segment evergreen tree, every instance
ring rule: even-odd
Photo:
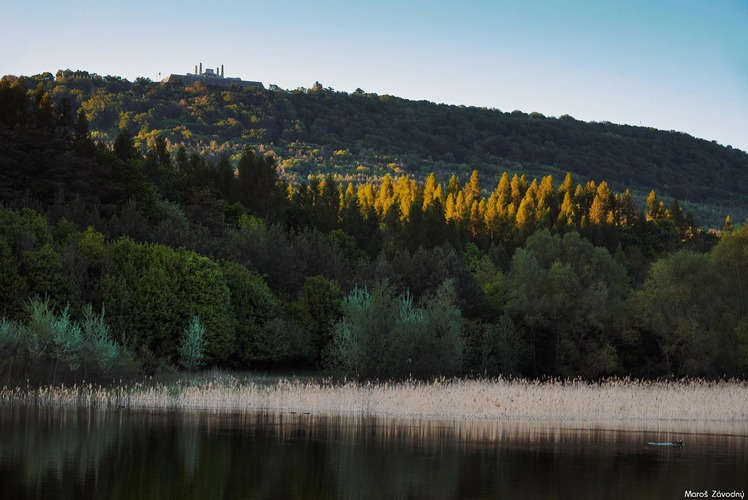
[[[0,237],[0,318],[16,318],[21,315],[23,300],[26,295],[26,284],[23,278],[19,273],[18,265],[12,254],[12,251],[5,238]]]
[[[337,227],[340,207],[340,195],[336,181],[332,175],[328,175],[319,185],[319,194],[317,197],[317,202],[314,208],[315,219],[317,228],[323,232],[328,232]]]
[[[65,97],[62,97],[56,107],[56,116],[57,134],[65,143],[69,143],[72,138],[72,133],[74,122],[73,118],[72,107],[69,98]]]
[[[116,157],[121,160],[127,162],[138,158],[138,154],[131,135],[126,129],[121,129],[116,138],[113,147],[114,152]]]
[[[77,116],[77,119],[73,128],[72,141],[73,149],[80,155],[84,157],[91,157],[95,152],[95,144],[91,138],[88,119],[84,110],[80,109]]]
[[[28,96],[24,87],[21,82],[16,79],[6,78],[0,79],[0,124],[5,126],[11,130],[26,125],[29,119],[29,103]]]
[[[34,93],[33,102],[33,119],[35,126],[50,135],[54,132],[56,125],[52,100],[51,95],[47,92],[43,83],[40,81]]]
[[[249,147],[243,153],[238,164],[238,200],[250,210],[261,217],[273,220],[281,220],[284,211],[285,189],[280,183],[275,162],[270,156],[263,157],[255,154]]]

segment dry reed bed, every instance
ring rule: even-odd
[[[692,421],[748,423],[748,382],[733,381],[711,382],[700,380],[665,382],[653,382],[617,379],[592,384],[581,381],[473,380],[438,380],[430,382],[367,383],[318,381],[302,382],[284,380],[271,384],[259,384],[230,377],[224,380],[199,383],[180,382],[170,385],[135,384],[108,388],[93,385],[3,389],[0,393],[0,403],[15,403],[106,408],[207,410],[217,412],[247,412],[292,413],[335,416],[340,415],[533,421],[593,421],[597,422],[654,421]]]

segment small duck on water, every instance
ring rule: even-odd
[[[681,440],[677,440],[672,442],[648,442],[647,444],[651,446],[662,446],[679,447],[683,447],[684,443],[682,439]]]

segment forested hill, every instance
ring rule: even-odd
[[[565,115],[555,119],[541,114],[438,104],[358,91],[351,94],[338,92],[320,85],[288,91],[273,86],[269,89],[207,88],[200,83],[187,87],[161,84],[142,79],[132,82],[119,78],[65,70],[20,79],[29,91],[42,84],[56,102],[67,96],[74,116],[80,107],[86,111],[94,140],[113,142],[120,129],[127,129],[143,152],[157,137],[165,135],[174,152],[181,146],[215,160],[225,154],[237,161],[245,145],[276,154],[284,175],[292,180],[315,174],[335,174],[344,181],[407,173],[421,180],[432,171],[444,182],[454,172],[464,182],[474,168],[480,172],[486,186],[494,187],[503,171],[526,173],[529,178],[552,174],[558,183],[568,171],[580,180],[605,180],[619,192],[629,187],[641,206],[647,193],[653,189],[664,199],[677,198],[686,211],[692,212],[697,224],[720,227],[728,213],[735,220],[744,220],[748,214],[748,153],[681,133],[608,123],[587,123]]]
[[[521,122],[531,138],[557,129],[588,134],[594,146],[594,125],[405,101],[360,93],[350,96],[316,88],[297,92],[173,87],[63,72],[56,78],[0,78],[0,379],[14,383],[78,382],[151,374],[179,365],[189,370],[201,365],[244,369],[318,367],[338,373],[378,379],[464,375],[598,377],[631,375],[648,378],[679,376],[746,377],[748,373],[748,226],[725,218],[720,233],[700,229],[678,203],[651,189],[644,209],[636,207],[634,192],[614,189],[608,181],[510,172],[521,164],[478,150],[480,131],[506,125],[508,143],[522,150]],[[669,133],[649,132],[651,139],[663,138],[661,149],[713,160],[717,166],[699,185],[740,202],[743,170],[729,168],[746,154],[706,144],[679,135],[683,151],[668,143]],[[521,168],[556,172],[555,167],[527,161]],[[328,174],[295,183],[288,181],[320,170]],[[471,167],[476,166],[465,181],[449,173]],[[717,180],[732,175],[731,185],[720,188]],[[662,189],[670,189],[682,176],[675,174]],[[505,169],[497,183],[489,174]],[[411,168],[425,181],[404,174]],[[620,171],[604,174],[623,181]]]

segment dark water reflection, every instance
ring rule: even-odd
[[[675,427],[670,424],[652,425],[647,431],[626,429],[578,429],[567,425],[329,417],[306,415],[221,415],[206,413],[155,413],[139,411],[108,411],[0,406],[0,488],[2,498],[212,499],[223,498],[683,498],[686,490],[744,491],[748,489],[748,439],[745,426]],[[681,449],[646,446],[647,441],[665,441],[682,437],[688,445]]]

